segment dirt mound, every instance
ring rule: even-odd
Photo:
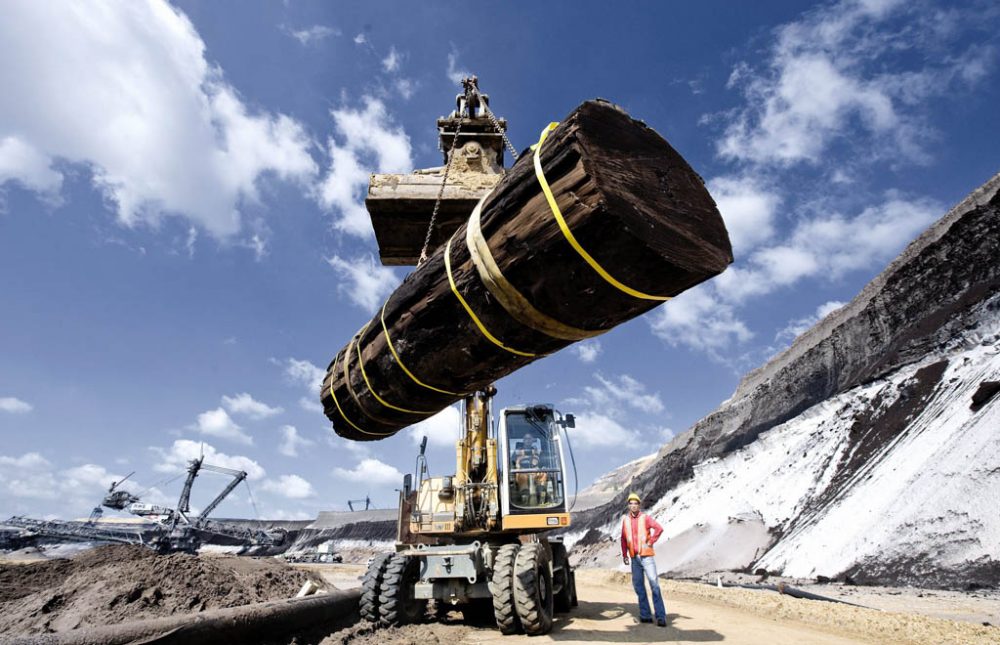
[[[389,628],[377,628],[369,622],[361,622],[330,635],[321,641],[321,645],[453,645],[462,641],[472,630],[457,621],[445,621],[439,624],[414,624]],[[500,632],[490,632],[498,636]]]
[[[229,607],[292,596],[311,575],[271,559],[255,559],[230,556],[195,556],[187,554],[158,555],[146,548],[134,546],[102,546],[67,560],[54,560],[30,564],[0,565],[0,633],[38,633],[68,630],[83,626],[93,626]]]

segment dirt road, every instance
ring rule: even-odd
[[[831,634],[810,626],[771,619],[737,608],[707,603],[700,599],[672,593],[665,596],[668,615],[668,626],[664,628],[638,622],[636,618],[637,604],[630,583],[602,571],[580,570],[578,574],[578,592],[580,604],[571,614],[559,617],[551,634],[542,638],[516,637],[502,637],[496,632],[476,630],[465,638],[468,643],[502,643],[506,644],[552,642],[570,643],[619,642],[656,642],[689,643],[721,642],[745,644],[806,643],[820,645],[841,645],[870,642],[863,640]]]
[[[723,642],[734,645],[815,644],[899,643],[944,645],[950,643],[968,645],[1000,642],[1000,629],[912,614],[880,611],[840,604],[801,600],[773,593],[726,588],[720,589],[691,583],[668,581],[662,582],[668,615],[668,626],[664,628],[639,623],[635,618],[636,601],[626,574],[607,570],[581,569],[577,574],[580,604],[570,615],[559,615],[551,634],[542,637],[502,636],[493,627],[463,625],[454,613],[448,624],[427,624],[377,632],[356,628],[335,634],[324,641],[324,645],[347,642],[356,645],[382,643],[428,645],[439,643],[456,644],[502,643],[506,645],[551,643],[656,642],[687,643]]]

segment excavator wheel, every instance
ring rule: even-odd
[[[397,626],[418,622],[424,617],[427,607],[427,601],[414,599],[414,587],[419,577],[419,560],[394,553],[386,565],[379,598],[379,624],[384,627]]]
[[[551,543],[553,568],[553,579],[554,587],[559,587],[559,591],[554,594],[554,610],[559,613],[569,612],[572,606],[572,574],[568,559],[567,551],[564,544],[557,542]]]
[[[521,629],[520,620],[517,613],[514,597],[514,567],[520,544],[505,544],[499,548],[494,558],[493,571],[490,583],[490,590],[492,594],[494,615],[497,624],[502,634],[508,635],[520,633]]]
[[[541,542],[522,545],[517,554],[514,570],[514,595],[517,612],[524,632],[529,635],[539,635],[548,633],[551,629],[553,621],[553,605],[552,580],[547,550]]]
[[[575,579],[575,571],[571,571],[570,573],[571,607],[577,607],[579,604],[578,600],[576,584]]]
[[[360,615],[363,620],[375,623],[379,618],[379,598],[386,565],[393,554],[387,553],[376,555],[371,561],[367,570],[364,575],[362,585],[362,593],[360,601]]]

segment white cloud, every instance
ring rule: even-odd
[[[870,268],[898,254],[903,247],[935,220],[945,210],[938,202],[928,199],[906,199],[890,193],[883,203],[866,208],[856,216],[849,217],[836,212],[826,213],[800,221],[786,239],[779,243],[757,249],[743,266],[732,268],[712,281],[719,295],[728,302],[741,302],[751,297],[773,292],[777,289],[793,285],[806,278],[837,279],[852,271]],[[675,300],[662,309],[666,313],[674,304]]]
[[[293,358],[289,358],[283,363],[275,359],[271,359],[274,364],[283,364],[286,379],[305,388],[308,394],[299,398],[298,404],[301,409],[314,413],[323,413],[323,408],[318,399],[319,389],[326,375],[326,371],[307,360],[301,360]]]
[[[77,517],[88,514],[90,509],[99,501],[112,482],[120,482],[124,477],[97,464],[87,463],[63,470],[56,470],[51,463],[39,454],[31,452],[18,457],[0,456],[0,489],[3,493],[3,501],[21,513],[37,516],[41,514],[38,501],[48,502],[44,509],[49,511],[56,510],[56,515],[49,512],[44,515],[54,517]],[[132,478],[121,484],[120,488],[135,493],[143,491],[143,498],[154,503],[170,503],[157,487],[145,488]]]
[[[617,421],[604,414],[593,412],[582,412],[576,416],[576,427],[568,431],[574,444],[584,448],[614,447],[619,448],[639,440],[639,436],[635,431],[627,429]]]
[[[419,444],[424,436],[428,437],[428,442],[431,446],[446,447],[453,446],[460,436],[462,424],[460,411],[456,405],[452,405],[432,416],[409,427],[407,432],[414,444]]]
[[[821,320],[834,311],[844,306],[845,302],[835,301],[829,301],[818,306],[814,314],[804,317],[798,319],[790,320],[786,326],[775,334],[775,340],[789,342],[793,340],[811,328]]]
[[[458,85],[466,78],[471,76],[472,74],[458,65],[458,52],[454,49],[447,55],[447,69],[446,74],[449,79],[454,85]]]
[[[389,54],[382,60],[382,65],[385,72],[390,73],[398,70],[402,61],[402,55],[396,50],[395,46],[391,46]]]
[[[203,434],[217,437],[248,445],[253,445],[253,438],[246,434],[239,425],[234,422],[224,408],[220,407],[199,414],[196,423],[190,428]]]
[[[292,358],[287,358],[285,366],[285,375],[294,382],[317,392],[326,375],[326,371],[307,360],[303,360]]]
[[[252,251],[254,254],[255,261],[259,262],[268,255],[267,239],[262,233],[258,232],[253,234],[246,239],[241,241],[239,245]]]
[[[570,399],[566,402],[576,405],[586,405],[589,409],[608,410],[619,410],[626,407],[649,413],[659,413],[665,409],[658,393],[650,394],[646,392],[646,386],[629,375],[622,375],[615,379],[609,379],[597,373],[594,378],[600,383],[600,387],[590,386],[584,386],[584,394],[582,398]]]
[[[240,205],[258,199],[257,184],[264,175],[311,184],[318,169],[309,152],[310,140],[300,124],[283,114],[251,113],[218,67],[205,60],[205,45],[186,16],[162,0],[139,3],[105,3],[71,6],[26,2],[7,5],[0,26],[0,59],[11,63],[0,68],[0,123],[4,123],[3,174],[41,191],[53,192],[61,181],[60,161],[87,167],[94,185],[114,208],[121,224],[155,223],[165,215],[181,215],[221,239],[241,230]],[[22,160],[11,170],[11,159]]]
[[[62,471],[67,485],[73,488],[86,487],[93,489],[108,488],[112,482],[116,482],[122,479],[121,475],[111,473],[102,466],[89,463]]]
[[[844,0],[806,13],[800,20],[780,26],[765,65],[756,69],[744,63],[734,68],[729,87],[740,87],[748,104],[734,114],[716,148],[723,158],[763,164],[789,165],[803,162],[818,164],[835,141],[864,146],[868,157],[893,157],[895,161],[926,162],[926,145],[931,133],[922,120],[928,97],[952,92],[957,81],[969,85],[982,81],[996,56],[992,48],[972,47],[953,59],[939,56],[934,51],[954,38],[956,47],[966,47],[955,30],[941,29],[940,21],[922,5],[900,2],[863,2]],[[972,14],[962,20],[975,20]]]
[[[756,179],[750,176],[733,177],[721,176],[708,181],[707,186],[718,206],[726,226],[736,258],[775,235],[774,219],[775,212],[782,200],[778,194],[761,186]]]
[[[248,393],[243,392],[233,397],[225,396],[222,397],[222,404],[231,414],[242,414],[254,419],[261,419],[273,416],[279,414],[284,410],[280,407],[272,407],[262,402],[256,400]]]
[[[195,252],[195,245],[198,235],[198,230],[193,226],[189,227],[187,237],[185,243],[185,249],[188,257],[193,259]]]
[[[158,454],[161,461],[153,467],[157,472],[170,473],[180,473],[185,472],[190,461],[204,454],[204,463],[247,472],[249,480],[257,480],[263,478],[266,473],[265,469],[257,462],[246,456],[231,456],[216,450],[212,445],[184,439],[180,439],[173,442],[169,449],[154,447],[150,449]]]
[[[645,385],[629,375],[622,375],[616,378],[608,378],[596,373],[597,386],[585,386],[581,396],[567,399],[565,403],[575,409],[576,428],[568,430],[575,445],[585,448],[614,447],[628,448],[628,444],[640,440],[639,432],[627,426],[633,411],[655,415],[659,419],[663,417],[665,408],[658,393],[648,393]]]
[[[602,346],[599,340],[592,340],[581,341],[572,346],[572,350],[577,356],[580,361],[584,363],[594,363],[602,351]]]
[[[0,455],[0,467],[23,469],[27,470],[34,469],[47,468],[51,466],[50,462],[37,452],[30,452],[18,457],[12,457]]]
[[[372,456],[372,452],[368,442],[359,442],[345,439],[336,434],[332,427],[327,429],[324,437],[328,445],[336,451],[345,451],[360,459]]]
[[[33,410],[33,405],[15,397],[0,397],[0,411],[16,414],[22,414],[30,412]]]
[[[301,477],[293,474],[294,475],[282,475],[276,480],[269,479],[264,481],[261,485],[261,489],[291,499],[304,499],[316,496],[316,491],[308,481]]]
[[[395,87],[398,93],[406,100],[410,99],[415,93],[418,87],[418,83],[410,79],[399,78],[395,82]]]
[[[371,255],[364,256],[350,261],[335,255],[326,260],[342,280],[338,285],[338,291],[347,295],[350,300],[368,312],[372,312],[383,303],[385,299],[399,283],[399,279],[391,268],[377,264]]]
[[[282,440],[279,446],[279,452],[285,456],[294,457],[298,457],[298,451],[300,447],[307,447],[315,444],[315,442],[300,435],[295,427],[290,425],[284,425],[279,430],[282,436]]]
[[[355,110],[345,108],[331,111],[335,127],[342,143],[331,137],[328,141],[330,169],[319,187],[319,202],[323,207],[337,211],[338,216],[334,223],[335,228],[352,235],[369,238],[373,233],[367,212],[363,203],[370,174],[374,172],[385,173],[405,173],[412,169],[410,141],[403,129],[394,125],[384,104],[371,96],[363,98],[364,108]]]
[[[334,469],[334,475],[340,479],[373,485],[402,484],[403,475],[398,469],[374,458],[364,458],[352,469],[346,469],[338,467]]]
[[[708,285],[691,289],[657,309],[647,317],[654,334],[672,346],[684,346],[703,351],[712,356],[718,356],[718,352],[734,343],[745,343],[754,336],[743,321],[738,319],[732,307],[718,300],[712,293]]]
[[[329,37],[341,35],[341,30],[318,24],[305,28],[296,30],[285,27],[283,30],[302,45],[307,46],[321,42]]]
[[[63,184],[63,175],[51,167],[52,161],[49,157],[15,136],[0,138],[0,186],[9,181],[16,181],[26,188],[51,197],[57,196]]]
[[[300,397],[298,402],[301,409],[314,413],[323,413],[324,411],[323,405],[314,397]]]
[[[367,36],[363,33],[359,33],[353,38],[353,42],[358,45],[362,45],[368,42]]]

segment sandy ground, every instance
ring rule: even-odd
[[[445,621],[388,630],[373,630],[369,624],[358,624],[325,637],[321,634],[294,639],[300,643],[419,644],[650,642],[698,643],[722,641],[734,644],[812,643],[817,644],[875,643],[976,645],[1000,642],[1000,601],[999,591],[950,592],[837,585],[796,586],[827,596],[837,597],[866,607],[797,599],[771,592],[727,587],[721,588],[694,581],[662,580],[669,624],[664,628],[638,623],[636,602],[628,573],[619,570],[589,568],[577,570],[580,606],[568,615],[558,615],[552,633],[542,637],[502,637],[492,624],[465,624],[459,612],[452,612]],[[337,589],[358,588],[366,567],[364,563],[326,564],[295,564],[291,571],[275,560],[216,556],[157,556],[140,549],[127,558],[116,556],[108,564],[98,551],[69,560],[52,560],[39,553],[19,553],[0,566],[0,591],[6,589],[11,598],[0,598],[6,620],[23,617],[6,628],[15,631],[74,627],[69,624],[46,624],[50,617],[98,616],[104,622],[142,618],[191,608],[176,606],[172,600],[190,600],[191,588],[175,589],[169,585],[172,578],[203,580],[208,600],[208,590],[230,589],[230,577],[253,579],[250,595],[233,602],[251,602],[267,588],[282,596],[290,595],[299,583],[289,575],[317,577]],[[34,605],[43,602],[60,610],[48,613]],[[271,588],[286,577],[291,581],[279,592]],[[124,584],[121,593],[103,593]],[[95,580],[103,580],[101,590],[90,584]],[[211,601],[214,607],[233,603]]]
[[[873,643],[982,645],[1000,643],[1000,628],[950,620],[905,612],[906,607],[894,607],[895,611],[883,611],[834,603],[796,599],[774,593],[731,588],[720,589],[695,582],[662,581],[668,616],[667,628],[637,623],[636,602],[627,573],[586,568],[577,572],[580,604],[570,615],[558,615],[552,634],[543,637],[503,636],[490,625],[465,625],[455,612],[445,624],[412,625],[401,629],[373,631],[364,624],[339,632],[323,641],[324,645],[343,643],[362,645],[380,643],[426,645],[436,643],[501,643],[508,644],[527,643],[662,642],[685,643],[722,642],[738,645],[788,643],[826,645]],[[327,581],[356,582],[363,568],[358,566],[312,565]]]

